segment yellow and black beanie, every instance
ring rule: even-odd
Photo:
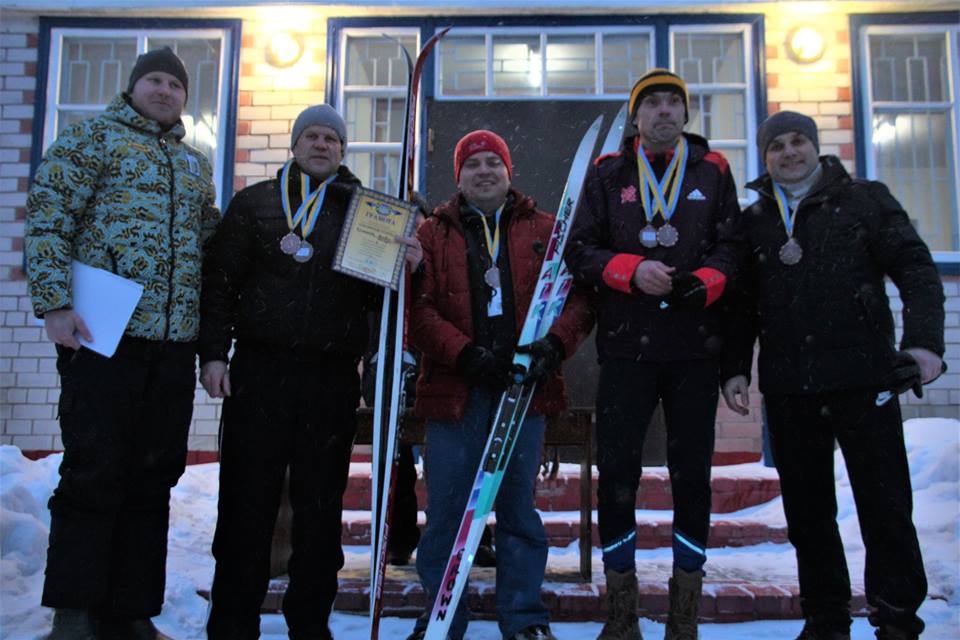
[[[686,84],[682,78],[666,69],[660,68],[654,68],[639,79],[631,90],[628,107],[631,120],[635,117],[636,111],[640,101],[646,94],[657,91],[670,91],[679,94],[683,99],[685,111],[685,122],[689,121],[689,97]]]

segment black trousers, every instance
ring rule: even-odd
[[[59,483],[50,500],[51,526],[42,604],[47,607],[94,609],[98,615],[116,617],[151,617],[160,613],[163,601],[170,491],[184,471],[196,380],[195,344],[153,341],[124,337],[113,357],[107,358],[87,349],[75,350],[58,347],[57,367],[61,377],[60,422],[64,451]]]
[[[837,513],[834,474],[834,441],[838,441],[848,471],[866,553],[865,584],[868,603],[877,610],[870,620],[876,625],[887,624],[919,633],[924,625],[915,614],[927,594],[927,583],[912,514],[912,492],[899,403],[895,397],[881,406],[876,405],[877,391],[856,390],[805,396],[769,396],[765,398],[772,446],[780,479],[789,536],[797,555],[803,616],[820,619],[843,626],[850,626],[850,582],[843,546],[836,521]]]
[[[420,533],[417,522],[418,510],[417,498],[415,490],[417,475],[411,444],[398,443],[398,459],[396,483],[394,490],[388,545],[390,549],[405,553],[410,553],[416,548],[420,538]]]
[[[207,628],[209,639],[240,640],[259,637],[259,611],[268,586],[271,543],[286,469],[290,471],[289,494],[292,510],[292,553],[288,567],[290,581],[282,604],[291,639],[323,637],[337,590],[337,573],[344,561],[341,545],[342,496],[346,486],[360,392],[357,362],[349,358],[334,361],[304,362],[256,348],[237,346],[230,370],[233,395],[224,402],[220,454],[220,487],[217,524],[213,544],[216,567],[211,596],[212,606]]]
[[[636,529],[635,505],[642,469],[641,461],[643,442],[652,416],[658,402],[662,400],[667,432],[667,455],[674,505],[673,528],[706,547],[711,503],[710,471],[714,443],[715,419],[719,388],[717,363],[713,361],[691,361],[660,363],[609,360],[602,364],[597,399],[598,522],[602,545],[607,545]]]

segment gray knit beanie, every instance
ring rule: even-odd
[[[346,123],[339,113],[331,106],[327,104],[319,104],[306,109],[299,114],[294,123],[291,136],[291,149],[295,146],[300,136],[306,128],[315,125],[320,125],[328,127],[337,133],[343,146],[346,146]]]
[[[813,144],[819,154],[818,132],[815,120],[805,115],[791,111],[781,111],[766,119],[759,127],[757,133],[757,145],[762,157],[764,156],[769,145],[775,138],[785,133],[798,132],[807,137]]]
[[[127,95],[131,94],[135,85],[139,79],[148,73],[155,71],[166,72],[179,80],[187,94],[189,81],[187,72],[180,58],[168,47],[164,47],[141,54],[137,59],[131,73],[128,84]]]

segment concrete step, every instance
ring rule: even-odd
[[[744,518],[730,519],[720,519],[715,516],[711,523],[708,547],[744,547],[768,542],[783,543],[787,541],[786,525],[773,525]],[[672,521],[670,512],[656,512],[650,517],[638,516],[636,546],[640,549],[654,549],[672,546]],[[579,512],[542,513],[549,546],[554,547],[566,547],[579,538]],[[345,545],[370,545],[370,522],[369,511],[344,511],[341,542]],[[596,515],[594,511],[592,531],[592,547],[600,547],[600,542]],[[421,511],[418,515],[421,531],[425,522],[425,515]],[[490,518],[490,523],[495,523],[495,513]]]
[[[712,499],[711,512],[716,513],[730,513],[764,503],[781,495],[779,480],[774,469],[765,467],[758,463],[736,465],[714,466],[712,472]],[[555,478],[538,480],[536,487],[536,506],[542,511],[575,511],[580,509],[580,479],[579,466],[574,464],[562,464],[559,472]],[[636,509],[672,510],[672,496],[668,473],[665,467],[646,468],[640,481]],[[368,463],[353,463],[344,499],[344,510],[369,510],[371,490],[370,468]],[[416,488],[419,506],[426,506],[426,494],[422,476],[418,479]],[[596,510],[596,493],[597,471],[593,469],[593,485],[592,508]]]

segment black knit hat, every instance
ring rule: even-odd
[[[685,122],[689,121],[689,99],[687,86],[682,78],[666,69],[660,68],[654,68],[639,79],[631,90],[628,106],[629,115],[632,120],[635,116],[640,100],[648,93],[659,91],[675,92],[682,97],[685,110]]]
[[[813,119],[808,116],[792,111],[781,111],[766,119],[759,127],[757,133],[757,143],[761,156],[765,156],[767,148],[773,140],[784,133],[795,132],[801,133],[809,139],[819,154],[819,145],[817,125]]]
[[[179,80],[188,95],[188,76],[185,68],[181,60],[169,47],[166,46],[160,49],[156,49],[143,54],[138,57],[131,73],[127,89],[127,94],[131,94],[137,81],[148,73],[156,71],[166,72]]]

